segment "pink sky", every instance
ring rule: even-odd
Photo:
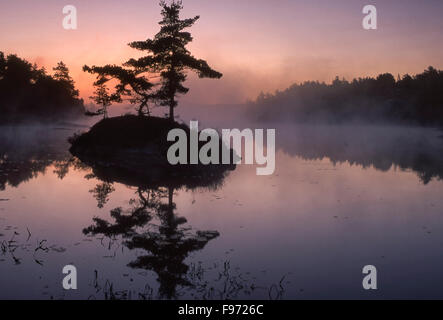
[[[252,1],[238,0],[209,1],[205,0],[184,0],[183,18],[201,14],[201,18],[191,30],[195,41],[188,47],[195,56],[206,60],[216,69],[225,74],[221,80],[197,80],[192,76],[187,84],[191,90],[185,101],[199,103],[240,103],[249,98],[253,98],[261,91],[269,92],[285,88],[295,82],[310,80],[331,81],[337,74],[341,77],[371,76],[384,72],[399,74],[420,72],[430,65],[443,69],[443,44],[441,32],[443,28],[443,1],[433,0],[422,1],[402,0],[371,1],[367,0],[267,0]],[[152,37],[157,31],[161,13],[157,0],[95,1],[75,0],[64,1],[56,0],[21,0],[0,2],[0,50],[6,53],[15,53],[50,70],[61,59],[67,64],[83,98],[87,98],[91,93],[92,76],[82,72],[81,67],[85,64],[121,63],[141,53],[127,47],[128,42]],[[378,11],[378,30],[368,31],[362,29],[362,7],[367,4],[375,4]],[[69,31],[62,28],[62,8],[70,3],[78,8],[78,29]]]

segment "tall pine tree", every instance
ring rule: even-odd
[[[212,69],[206,61],[194,58],[185,46],[193,40],[190,33],[182,30],[190,27],[198,20],[199,16],[193,18],[181,20],[179,14],[183,7],[181,1],[174,0],[169,4],[160,0],[163,19],[159,22],[161,28],[154,38],[143,41],[131,42],[129,46],[136,49],[147,52],[147,55],[138,59],[131,59],[122,66],[112,65],[106,65],[102,67],[94,66],[90,67],[85,65],[83,71],[98,75],[94,85],[99,86],[113,79],[118,80],[113,97],[113,101],[121,100],[121,96],[128,96],[130,102],[138,105],[138,115],[150,115],[149,103],[153,102],[161,106],[169,106],[169,118],[174,121],[174,109],[177,105],[176,97],[180,94],[185,94],[190,90],[182,85],[187,77],[187,71],[195,71],[200,78],[221,78],[222,74]],[[153,84],[150,79],[160,75],[160,83]],[[159,87],[154,92],[153,87]]]
[[[169,5],[164,1],[160,2],[163,18],[159,23],[161,28],[154,38],[130,43],[129,46],[138,50],[144,51],[149,54],[138,59],[130,59],[125,65],[141,72],[147,72],[159,74],[161,78],[160,87],[153,96],[154,100],[160,105],[169,107],[169,118],[174,121],[174,109],[178,104],[176,99],[178,94],[185,94],[190,90],[182,85],[187,77],[187,71],[193,71],[197,73],[200,78],[221,78],[222,74],[212,69],[206,61],[193,57],[190,52],[186,49],[186,45],[193,40],[192,35],[184,30],[192,26],[199,18],[199,16],[181,20],[180,17],[180,12],[183,8],[182,1],[173,0]]]

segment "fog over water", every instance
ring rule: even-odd
[[[132,298],[276,298],[295,299],[320,298],[443,298],[443,288],[436,283],[442,278],[443,204],[443,138],[440,129],[381,125],[297,125],[285,123],[254,123],[242,117],[234,117],[241,105],[198,112],[182,108],[181,119],[187,123],[197,113],[203,128],[276,128],[276,172],[270,176],[256,176],[255,166],[240,165],[224,177],[207,185],[191,187],[145,186],[127,182],[130,177],[113,176],[81,163],[69,154],[67,138],[74,133],[87,130],[94,120],[47,125],[1,126],[0,133],[0,281],[2,285],[1,298]],[[79,269],[79,291],[64,291],[61,286],[62,266],[73,263]],[[379,291],[365,292],[361,286],[363,265],[375,264],[379,275]]]
[[[0,299],[122,300],[361,299],[443,299],[443,44],[441,40],[443,1],[390,0],[369,4],[367,0],[215,1],[76,0],[67,5],[53,0],[20,0],[0,3],[0,116]],[[77,267],[77,290],[63,289],[64,269],[68,264]],[[254,136],[238,148],[218,144],[229,133],[248,135]],[[363,269],[374,265],[377,271],[377,290],[365,290]],[[198,130],[216,129],[198,142],[190,122],[198,121]],[[226,160],[220,165],[203,165],[205,158]],[[231,160],[241,156],[241,164],[226,163],[228,152]],[[172,168],[173,158],[184,165]],[[244,164],[250,160],[251,150],[256,164]]]

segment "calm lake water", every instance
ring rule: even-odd
[[[400,127],[346,126],[277,126],[276,172],[270,176],[256,176],[254,166],[241,165],[209,186],[184,187],[139,185],[98,172],[70,156],[66,138],[87,128],[69,123],[55,126],[1,127],[0,136],[0,298],[83,299],[257,298],[261,299],[376,298],[443,298],[443,180],[443,138],[440,130]],[[76,265],[78,272],[78,290],[65,291],[62,287],[62,267],[68,264]],[[362,287],[362,267],[373,264],[378,270],[378,291],[365,291]]]

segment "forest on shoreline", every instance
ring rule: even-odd
[[[247,108],[249,117],[262,122],[283,121],[298,123],[345,123],[349,122],[370,123],[390,123],[410,125],[443,126],[443,71],[430,67],[423,72],[414,76],[408,75],[395,77],[390,73],[381,74],[375,78],[370,77],[348,80],[337,78],[331,83],[309,81],[299,84],[294,84],[285,90],[267,94],[261,93],[255,101],[250,101]],[[82,116],[86,113],[83,100],[79,98],[79,93],[66,65],[61,61],[53,70],[53,74],[48,74],[46,70],[13,54],[6,56],[0,51],[0,123],[18,122],[26,120],[51,121]]]
[[[354,79],[349,81],[337,77],[331,84],[315,81],[310,81],[299,84],[295,84],[283,91],[278,91],[273,94],[267,94],[261,93],[256,100],[248,103],[248,115],[259,121],[289,121],[301,123],[342,123],[349,122],[378,123],[393,123],[419,125],[439,126],[443,125],[443,71],[430,67],[422,73],[412,76],[407,74],[396,79],[393,75],[388,73],[382,74],[375,78],[370,77]]]
[[[53,69],[53,75],[48,74],[45,68],[38,68],[37,64],[32,64],[16,55],[12,54],[5,56],[3,52],[0,52],[0,123],[7,122],[20,122],[28,120],[49,121],[71,117],[83,116],[85,111],[83,101],[79,96],[79,92],[75,88],[74,82],[69,74],[69,70],[63,62],[59,62]]]

